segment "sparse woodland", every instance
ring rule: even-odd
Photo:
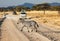
[[[19,10],[20,12],[22,8],[23,9],[27,11],[35,10],[39,11],[40,10],[45,10],[43,11],[48,10],[49,10],[53,11],[51,10],[56,11],[60,11],[60,6],[51,6],[47,3],[43,3],[41,4],[37,4],[35,5],[31,8],[23,6],[14,6],[4,7],[0,7],[0,12],[7,11],[13,11],[14,10],[19,12]]]

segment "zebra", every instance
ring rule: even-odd
[[[34,29],[35,29],[37,33],[37,27],[39,27],[39,26],[36,21],[32,20],[28,21],[29,20],[25,21],[25,19],[20,18],[18,22],[17,23],[17,24],[22,23],[23,26],[22,27],[21,31],[23,31],[23,28],[26,27],[27,27],[28,30],[30,26],[32,28],[31,33],[33,30]],[[29,30],[28,31],[29,33]]]

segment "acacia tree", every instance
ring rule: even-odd
[[[50,5],[48,3],[44,3],[40,5],[43,5],[41,6],[44,11],[44,15],[45,13],[45,11],[50,9]]]
[[[0,8],[0,12],[3,12],[3,8]]]
[[[15,10],[19,12],[19,10],[20,12],[22,7],[20,6],[16,6]]]
[[[44,14],[45,14],[45,10],[49,10],[50,9],[50,5],[48,3],[44,3],[42,4],[38,4],[32,7],[33,10],[44,10]]]

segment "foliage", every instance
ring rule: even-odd
[[[14,6],[4,7],[0,8],[1,13],[3,11],[15,11],[13,10],[18,11],[20,12],[22,8],[23,9],[28,11],[33,10],[45,10],[43,11],[48,10],[56,10],[60,11],[60,6],[50,6],[49,3],[44,3],[40,4],[37,4],[35,5],[31,8],[23,6]]]

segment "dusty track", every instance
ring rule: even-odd
[[[9,18],[5,20],[2,25],[2,35],[1,39],[2,37],[1,41],[60,41],[60,31],[56,29],[52,28],[51,27],[51,26],[45,24],[39,23],[38,22],[39,25],[38,32],[33,31],[35,32],[27,32],[27,30],[28,29],[24,28],[24,31],[21,32],[20,29],[21,24],[19,27],[17,24],[17,20],[19,19],[15,19],[19,17],[12,17],[14,18],[7,17]]]
[[[10,20],[6,19],[4,22],[4,24],[2,26],[2,37],[1,41],[29,41],[29,39],[25,36],[24,35],[24,34],[19,31],[18,32],[18,28],[17,30],[14,25]]]
[[[31,33],[27,32],[24,28],[23,34],[24,32],[24,36],[25,34],[30,40],[31,41],[45,41],[43,40],[47,41],[51,41],[49,39],[36,32],[29,32]],[[20,31],[19,28],[19,26],[17,26],[17,22],[12,20],[16,27],[18,27],[17,29]],[[26,31],[26,32],[25,33],[25,31]]]
[[[6,19],[3,24],[2,27],[2,37],[1,41],[45,41],[43,40],[47,41],[51,41],[50,40],[42,35],[38,34],[40,33],[32,32],[30,33],[26,32],[22,32],[15,27],[17,26],[14,25],[12,20],[10,19]]]

